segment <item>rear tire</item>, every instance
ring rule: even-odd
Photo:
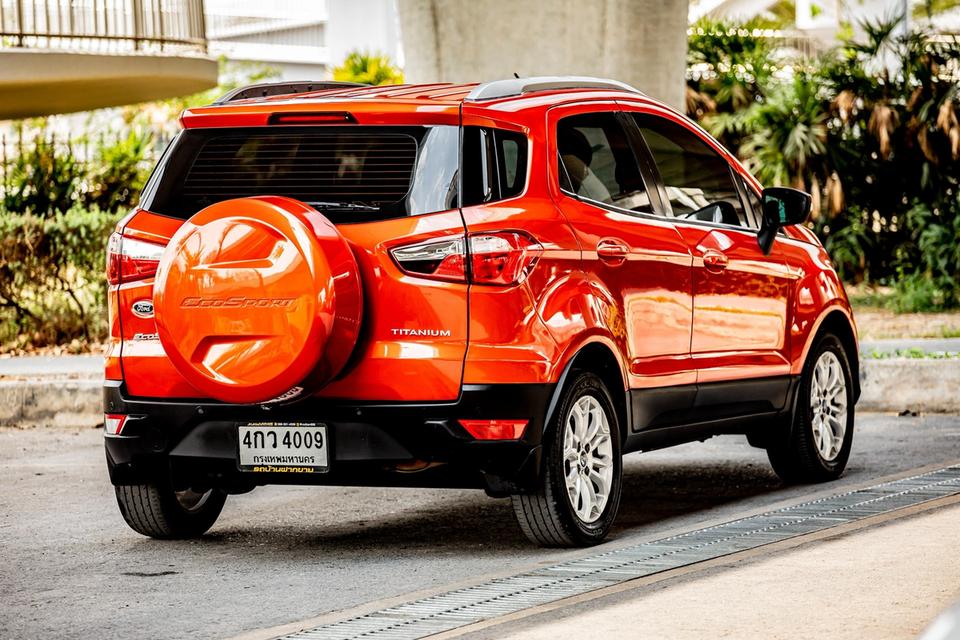
[[[226,493],[218,489],[210,489],[200,494],[192,490],[176,491],[168,482],[136,485],[115,486],[115,491],[120,511],[124,519],[133,530],[145,536],[160,539],[186,539],[200,537],[215,523],[225,503]]]
[[[792,420],[781,425],[778,433],[773,433],[767,448],[768,457],[775,472],[785,483],[815,483],[834,480],[842,474],[848,461],[852,444],[855,414],[851,368],[841,342],[831,334],[825,334],[815,344],[804,367],[799,386]]]
[[[610,394],[600,378],[590,372],[579,372],[574,374],[564,393],[556,414],[547,427],[543,443],[543,466],[536,492],[511,496],[514,512],[525,535],[533,542],[542,546],[559,547],[587,546],[601,543],[610,530],[619,506],[622,482],[622,460],[619,425]]]

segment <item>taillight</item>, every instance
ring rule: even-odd
[[[391,249],[391,254],[401,269],[408,273],[437,279],[466,282],[465,259],[465,241],[463,236],[436,240]]]
[[[428,278],[480,284],[507,285],[522,282],[542,254],[543,248],[536,240],[520,232],[493,232],[471,234],[465,237],[447,238],[394,248],[391,253],[400,268],[408,273]]]
[[[110,284],[115,284],[148,278],[156,274],[161,255],[165,246],[128,237],[115,232],[110,236],[107,255],[107,278]]]

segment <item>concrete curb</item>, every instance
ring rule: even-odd
[[[910,411],[932,413],[960,413],[960,358],[930,359],[890,358],[888,359],[863,359],[861,374],[862,395],[857,407],[861,411],[893,412]],[[65,426],[92,426],[102,422],[102,382],[98,379],[69,379],[37,378],[39,379],[0,380],[0,426],[26,426],[47,424]]]
[[[960,413],[960,358],[935,359],[915,358],[891,358],[887,359],[865,359],[861,361],[861,380],[862,394],[857,406],[860,411],[909,411],[935,413]]]
[[[27,426],[34,425],[79,426],[89,427],[102,423],[102,381],[97,379],[43,379],[39,380],[16,380],[0,381],[0,426]]]

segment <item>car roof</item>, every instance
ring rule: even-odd
[[[257,126],[271,123],[270,118],[279,113],[315,114],[338,112],[363,124],[455,124],[460,121],[460,110],[469,105],[471,112],[518,112],[548,108],[558,104],[589,100],[636,100],[671,109],[624,83],[613,80],[583,76],[542,76],[526,78],[513,78],[482,83],[432,83],[374,86],[332,81],[264,83],[241,88],[227,94],[211,105],[187,109],[180,118],[183,127]]]

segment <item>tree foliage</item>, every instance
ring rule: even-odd
[[[765,184],[784,184],[806,189],[814,196],[814,227],[827,246],[842,275],[849,280],[894,283],[930,294],[915,297],[913,307],[940,308],[960,305],[960,222],[960,122],[960,43],[918,32],[898,36],[897,20],[863,23],[860,38],[843,40],[836,48],[814,60],[785,60],[765,68],[763,59],[774,59],[767,36],[750,27],[715,23],[691,31],[688,79],[688,113],[737,152],[748,168]],[[722,45],[724,53],[709,53]]]
[[[343,62],[333,70],[333,79],[339,81],[375,85],[385,85],[402,84],[404,79],[402,71],[393,64],[389,56],[383,54],[357,51],[350,52]]]

